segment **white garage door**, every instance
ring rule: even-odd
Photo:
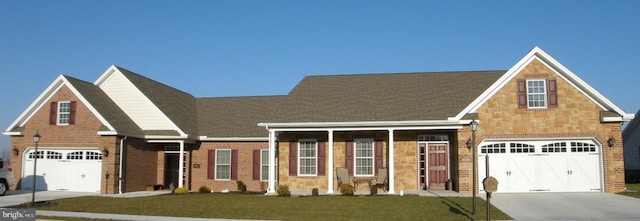
[[[100,186],[102,159],[102,155],[100,151],[95,149],[40,149],[39,147],[37,156],[36,187],[37,190],[62,190],[82,192],[100,192]],[[22,184],[22,189],[32,189],[34,158],[36,155],[33,148],[25,154]]]
[[[587,192],[591,191],[598,192],[602,191],[600,146],[591,140],[561,140],[557,141],[512,141],[484,142],[479,145],[478,175],[480,191],[482,191],[482,180],[486,177],[485,156],[489,155],[489,174],[498,180],[498,192]]]

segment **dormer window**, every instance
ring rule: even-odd
[[[521,79],[517,81],[518,91],[518,108],[540,109],[549,108],[554,108],[558,106],[557,98],[557,94],[556,79]]]
[[[50,109],[50,117],[49,121],[50,125],[75,125],[75,121],[76,101],[62,101],[60,102],[51,102]]]

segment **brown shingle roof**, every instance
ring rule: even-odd
[[[117,67],[144,95],[148,98],[173,122],[182,130],[186,133],[193,136],[197,135],[196,99],[196,98],[189,94],[132,72],[123,68]]]
[[[507,71],[473,71],[471,72],[440,72],[418,73],[374,74],[341,75],[325,76],[309,76],[304,78],[290,93],[287,97],[287,106],[280,109],[282,114],[268,122],[343,122],[370,121],[401,121],[424,120],[445,120],[449,117],[455,116]]]
[[[198,126],[199,135],[213,137],[266,137],[267,132],[264,128],[256,126],[258,123],[269,121],[277,116],[277,112],[283,108],[282,104],[285,96],[259,96],[257,97],[232,97],[210,98],[197,98],[197,104]]]
[[[83,97],[104,117],[107,122],[112,125],[117,132],[121,133],[139,135],[143,134],[141,128],[130,119],[99,87],[91,83],[67,76],[64,76]],[[103,131],[107,128],[103,126],[99,130]]]

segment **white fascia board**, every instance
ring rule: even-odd
[[[159,135],[145,135],[144,138],[147,139],[167,140],[176,139],[186,139],[189,137],[187,136],[182,136],[184,135],[177,136]]]
[[[14,127],[18,126],[22,127],[35,113],[45,105],[47,100],[48,100],[59,91],[62,87],[66,85],[72,92],[94,115],[104,125],[110,130],[114,131],[114,129],[98,111],[92,106],[90,104],[85,98],[63,75],[59,75],[32,103],[9,127],[6,131],[10,131]]]
[[[631,120],[630,115],[617,106],[584,81],[563,65],[540,48],[536,46],[512,67],[491,86],[455,117],[454,119],[460,119],[468,113],[475,113],[479,107],[485,103],[490,98],[501,89],[528,65],[528,64],[537,59],[541,61],[546,66],[555,73],[588,97],[590,99],[598,106],[607,111],[611,110],[623,116],[621,121],[627,121]]]
[[[6,136],[20,136],[24,134],[21,132],[14,132],[6,131],[1,133]]]
[[[258,123],[258,126],[262,127],[266,127],[267,129],[274,128],[331,128],[354,127],[372,127],[409,126],[442,125],[454,125],[459,124],[459,121],[439,120],[435,120],[431,121],[372,121],[350,122],[304,122],[282,123]]]
[[[17,126],[22,127],[35,113],[38,110],[44,105],[46,100],[47,100],[61,88],[64,83],[63,79],[63,75],[59,75],[24,111],[19,116],[4,132],[11,132],[9,131]]]
[[[176,131],[182,136],[189,136],[180,128],[163,112],[158,108],[156,104],[151,101],[148,97],[144,95],[140,89],[135,86],[132,82],[127,79],[129,78],[123,77],[126,78],[131,86],[131,87],[135,88],[138,93],[148,101],[155,110],[163,114],[165,118],[169,121],[172,127],[173,128],[167,128],[167,129]],[[120,71],[115,65],[111,65],[103,73],[94,83],[94,84],[102,89],[101,85],[110,77],[114,74],[119,74],[123,76],[124,76],[124,74],[120,72]],[[124,113],[128,115],[126,112]],[[135,119],[133,119],[134,121],[135,123]],[[109,96],[109,94],[106,95]],[[116,105],[118,105],[117,102]]]
[[[394,127],[348,127],[332,128],[328,127],[324,128],[317,127],[319,128],[270,128],[269,131],[282,132],[301,132],[324,131],[369,131],[392,130],[447,130],[460,129],[464,127],[461,125],[445,125],[441,126],[416,126]]]
[[[267,137],[213,137],[202,136],[198,137],[198,140],[203,141],[226,141],[230,142],[237,141],[245,141],[249,142],[254,141],[267,141],[270,139]]]

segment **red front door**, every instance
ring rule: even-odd
[[[428,144],[428,179],[428,188],[433,189],[440,190],[444,190],[448,179],[448,163],[447,148],[447,144]]]

